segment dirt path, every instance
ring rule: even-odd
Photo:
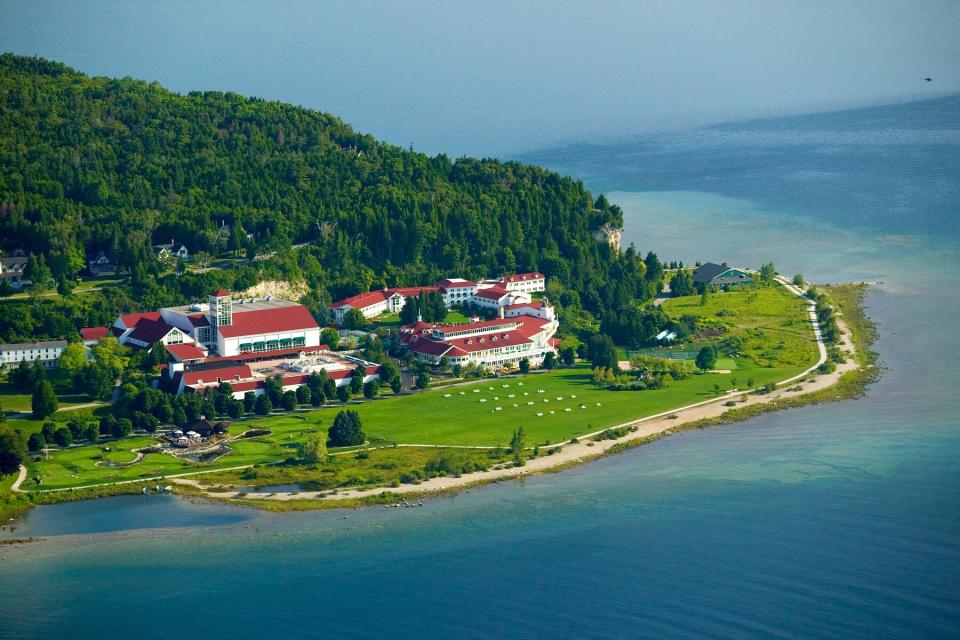
[[[27,469],[24,465],[20,465],[19,468],[18,476],[11,486],[11,490],[14,492],[20,492],[20,486],[26,478],[27,473]]]

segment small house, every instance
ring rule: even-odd
[[[88,260],[88,271],[94,276],[98,276],[115,275],[117,271],[117,267],[104,251],[100,251],[97,255]]]
[[[706,263],[694,269],[693,276],[694,285],[705,286],[717,286],[719,287],[738,284],[748,284],[752,282],[751,276],[743,270],[713,263]]]

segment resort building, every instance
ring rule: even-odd
[[[452,365],[466,365],[470,363],[491,368],[515,367],[525,358],[534,366],[539,366],[548,352],[555,352],[557,340],[553,338],[558,326],[552,307],[544,302],[539,308],[531,309],[543,316],[520,314],[510,317],[459,325],[432,324],[420,322],[401,328],[400,339],[417,358],[431,364],[438,364],[443,357]]]
[[[174,361],[167,365],[160,386],[170,393],[204,393],[211,389],[216,389],[222,383],[230,383],[234,399],[242,399],[248,391],[258,395],[265,393],[268,381],[279,375],[283,391],[294,390],[307,383],[309,376],[322,370],[339,386],[349,385],[360,366],[364,369],[363,383],[379,379],[380,365],[347,355],[335,354],[323,346],[298,350],[256,354],[250,353],[229,357],[181,358],[182,354],[176,355]],[[168,353],[173,348],[174,353],[185,345],[167,346]]]
[[[166,346],[187,344],[198,350],[223,357],[247,353],[260,353],[320,346],[320,328],[307,308],[302,305],[270,297],[262,298],[233,298],[231,293],[220,290],[208,297],[208,302],[177,307],[163,308],[158,311],[120,315],[113,326],[113,334],[124,344],[145,348],[161,343]],[[197,359],[189,355],[182,349],[187,359]]]
[[[541,292],[545,290],[545,277],[542,273],[536,272],[525,273],[502,276],[493,281],[508,291],[524,292],[526,293]]]
[[[709,286],[723,286],[737,284],[748,284],[752,282],[751,276],[743,270],[713,263],[706,263],[694,269],[693,276],[693,280],[696,285]]]
[[[479,283],[460,278],[449,278],[441,280],[433,285],[418,287],[398,287],[363,293],[336,301],[329,306],[336,322],[340,323],[349,309],[357,309],[367,318],[373,318],[385,313],[398,313],[406,303],[407,298],[418,296],[422,293],[437,292],[441,295],[447,307],[474,305],[490,309],[497,309],[516,304],[531,302],[531,293],[545,290],[545,277],[540,272],[504,276],[491,280],[484,280]]]
[[[47,368],[52,368],[57,365],[57,361],[68,343],[63,340],[31,343],[21,343],[0,345],[0,365],[6,367],[17,366],[24,361],[31,363],[37,361]]]

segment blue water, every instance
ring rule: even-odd
[[[135,637],[550,638],[960,638],[960,422],[956,280],[960,273],[956,203],[960,118],[952,108],[919,114],[896,106],[881,114],[736,124],[737,139],[689,131],[683,148],[673,140],[647,141],[642,153],[631,140],[581,157],[571,148],[538,153],[538,161],[584,176],[590,185],[608,189],[625,210],[625,238],[668,259],[708,259],[755,265],[772,258],[785,273],[800,271],[819,281],[862,279],[881,282],[868,297],[869,312],[880,322],[879,352],[888,371],[863,399],[769,414],[743,423],[687,433],[567,472],[476,489],[411,510],[379,509],[293,514],[270,514],[155,495],[39,508],[17,524],[16,536],[44,536],[40,543],[0,547],[0,638]],[[911,155],[878,140],[896,139],[899,121],[933,132],[929,141],[913,144]],[[797,172],[821,183],[847,182],[856,195],[796,185]],[[771,139],[771,162],[763,163],[764,135]],[[640,170],[662,177],[652,184],[636,176]],[[859,131],[843,153],[834,146]]]

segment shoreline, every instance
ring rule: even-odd
[[[313,510],[399,504],[408,500],[448,495],[482,485],[520,479],[536,475],[559,472],[685,431],[741,421],[772,411],[857,397],[881,370],[873,361],[869,346],[875,336],[875,328],[861,307],[867,284],[849,285],[843,300],[836,300],[842,338],[839,344],[847,358],[830,373],[818,373],[817,368],[828,359],[826,347],[820,338],[819,326],[811,305],[809,318],[817,340],[819,355],[817,362],[803,372],[778,383],[774,391],[761,395],[754,389],[731,393],[601,429],[558,446],[557,452],[527,459],[523,466],[505,466],[461,476],[436,477],[413,484],[356,489],[264,493],[260,494],[237,491],[211,491],[193,477],[167,477],[177,495],[221,503],[272,511]],[[65,500],[24,500],[12,515],[19,515],[36,504],[50,504],[132,493],[139,493],[138,481],[94,487],[89,491],[57,491]],[[629,431],[611,439],[590,439],[617,428]],[[795,295],[805,297],[803,292],[781,277],[781,283]],[[845,311],[850,314],[856,333],[845,320]],[[12,494],[24,497],[41,495],[21,492]],[[395,446],[422,446],[399,444]]]
[[[769,412],[829,401],[855,398],[880,370],[864,350],[868,344],[857,348],[857,338],[844,319],[841,306],[838,322],[842,338],[838,345],[845,350],[846,360],[830,373],[818,373],[817,369],[827,358],[826,346],[820,339],[819,327],[813,311],[811,317],[820,353],[818,361],[804,372],[780,382],[773,392],[759,396],[755,390],[740,391],[626,422],[579,437],[577,441],[564,444],[557,453],[528,459],[524,466],[492,469],[457,477],[451,476],[439,477],[396,487],[267,493],[259,494],[236,491],[208,491],[196,480],[181,477],[174,481],[179,493],[223,503],[274,511],[346,508],[401,503],[405,501],[454,494],[474,487],[560,471],[584,464],[685,431],[738,422]],[[857,306],[854,319],[867,325],[868,339],[872,340],[874,329],[861,308],[865,284],[859,284],[854,300],[846,301]],[[590,440],[593,436],[618,428],[628,428],[631,432],[614,439]],[[781,277],[781,283],[796,295],[806,297],[799,289]],[[725,406],[735,400],[736,406]]]

